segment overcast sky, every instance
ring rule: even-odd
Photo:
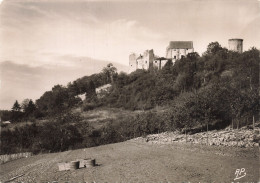
[[[253,46],[260,48],[260,1],[256,0],[180,0],[142,0],[124,1],[114,0],[110,1],[50,0],[4,0],[0,5],[0,77],[1,81],[0,96],[0,109],[10,109],[16,98],[21,102],[26,98],[38,99],[46,90],[50,90],[54,84],[64,84],[79,77],[100,71],[108,61],[116,63],[121,70],[125,70],[128,63],[128,57],[131,52],[141,53],[146,49],[154,49],[155,55],[164,56],[169,41],[194,41],[194,50],[201,54],[210,42],[217,41],[224,47],[228,47],[228,38],[244,38],[244,51]]]

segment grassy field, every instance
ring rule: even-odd
[[[17,160],[1,165],[0,174],[0,181],[5,182],[18,175],[22,175],[13,181],[18,182],[32,182],[57,181],[62,182],[66,181],[75,182],[81,182],[85,181],[90,182],[94,181],[99,182],[164,182],[168,181],[175,182],[182,182],[186,181],[197,182],[230,182],[234,181],[236,169],[245,168],[246,176],[238,180],[240,182],[255,182],[259,181],[259,149],[248,149],[221,147],[217,147],[197,145],[190,145],[177,143],[172,145],[167,145],[149,144],[145,142],[138,142],[131,140],[124,142],[84,149],[55,153],[38,155],[27,158]],[[62,162],[75,160],[79,158],[95,158],[97,162],[98,166],[91,168],[86,168],[69,171],[58,171],[57,163]]]
[[[135,115],[141,112],[142,111],[133,111],[121,109],[109,108],[98,108],[93,110],[82,112],[78,109],[74,110],[80,113],[83,119],[83,121],[87,121],[94,129],[98,129],[104,126],[107,122],[111,120],[118,121],[121,119],[123,119],[126,117]]]
[[[82,117],[83,118],[81,122],[87,122],[95,129],[100,129],[110,121],[113,120],[114,123],[129,117],[132,116],[142,113],[146,111],[138,110],[133,111],[118,108],[114,108],[103,107],[92,110],[86,111],[81,111],[80,108],[74,109],[73,111],[74,113],[79,112]],[[163,107],[157,107],[151,110],[158,112],[162,112],[165,111],[165,108]]]

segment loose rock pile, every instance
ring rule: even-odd
[[[140,138],[135,139],[138,141],[143,140],[149,143],[164,144],[168,144],[176,142],[185,142],[197,144],[215,145],[218,146],[229,146],[246,147],[244,148],[251,147],[259,147],[260,139],[260,128],[257,126],[254,130],[245,128],[232,130],[233,129],[227,129],[219,131],[213,130],[215,131],[204,132],[198,133],[191,135],[186,135],[179,132],[164,132],[164,133],[148,135],[145,139]]]

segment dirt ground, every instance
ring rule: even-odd
[[[5,182],[18,175],[23,175],[12,182],[39,182],[54,181],[63,182],[67,181],[72,182],[156,182],[235,182],[256,182],[260,181],[259,176],[259,148],[249,149],[245,149],[230,147],[217,147],[176,143],[171,145],[149,144],[145,142],[138,142],[131,140],[125,142],[84,149],[69,151],[58,153],[44,154],[30,157],[9,162],[0,166],[0,182]],[[57,163],[62,162],[75,160],[79,158],[95,158],[98,166],[91,168],[84,168],[76,170],[59,172]],[[242,178],[234,181],[236,169],[245,168],[246,175]]]

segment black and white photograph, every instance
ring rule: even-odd
[[[260,183],[260,119],[259,115],[260,103],[260,0],[0,0],[0,183],[157,183]]]

